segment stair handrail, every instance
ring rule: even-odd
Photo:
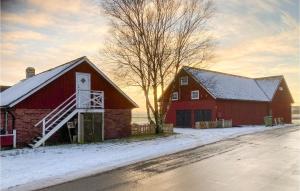
[[[60,117],[56,118],[50,125],[46,126],[47,122],[45,120],[45,125],[42,126],[45,126],[45,130],[48,130],[49,128],[50,127],[57,121],[61,118],[69,111],[75,106],[76,106],[76,101],[75,103],[64,111],[64,113],[62,113]],[[59,110],[62,111],[64,110]],[[72,103],[71,101],[70,103]],[[56,116],[55,114],[54,116]],[[75,108],[76,110],[76,107]]]
[[[76,95],[76,92],[69,97],[62,103],[53,110],[48,114],[41,120],[33,126],[35,126],[35,127],[42,123],[44,119],[46,119],[48,117],[56,111],[63,105],[68,101],[75,95]]]
[[[45,117],[45,125],[55,117],[57,117],[57,115],[58,115],[68,107],[75,101],[75,105],[76,103],[76,98],[72,100],[68,103],[62,108],[54,114],[53,113],[52,117],[49,119],[47,121]]]

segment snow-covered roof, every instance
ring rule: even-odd
[[[280,82],[279,77],[262,78],[256,79],[240,76],[228,74],[212,71],[194,68],[188,67],[184,67],[184,70],[187,72],[208,91],[214,98],[219,99],[245,100],[252,101],[271,101],[276,90]]]
[[[93,67],[110,83],[123,95],[135,106],[138,107],[136,103],[132,100],[121,90],[104,74],[95,66],[84,56],[76,59],[64,64],[46,71],[40,73],[35,75],[35,76],[22,80],[18,83],[0,93],[0,107],[9,106],[15,105],[15,104],[29,96],[33,93],[35,92],[45,85],[51,82],[59,76],[63,74],[84,61],[88,63]]]
[[[273,100],[272,99],[280,83],[283,78],[283,76],[274,76],[270,77],[260,78],[255,79],[260,88],[262,89],[269,99],[269,100]]]

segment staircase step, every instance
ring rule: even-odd
[[[29,147],[33,148],[34,146],[34,144],[28,144]]]

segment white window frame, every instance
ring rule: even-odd
[[[175,101],[179,99],[179,95],[177,91],[172,93],[172,97],[171,97],[172,101]],[[173,96],[176,95],[178,96],[175,98]]]
[[[191,100],[199,100],[200,95],[199,90],[195,90],[191,91]],[[197,93],[199,95],[197,97],[193,97],[193,93]]]
[[[182,85],[188,85],[188,76],[184,76],[180,77],[180,85],[184,86]]]

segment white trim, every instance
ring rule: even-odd
[[[30,91],[26,94],[15,100],[9,104],[8,105],[9,107],[13,107],[14,106],[25,99],[33,94],[39,90],[52,82],[67,72],[74,68],[80,64],[84,62],[87,62],[91,66],[106,80],[115,88],[126,98],[136,107],[138,107],[138,105],[129,97],[117,86],[101,71],[89,60],[85,57],[83,57],[76,62],[71,65],[65,69],[63,70],[55,76],[51,78],[42,84],[38,86],[34,89]]]
[[[189,76],[183,76],[181,77],[180,78],[180,85],[183,86],[188,85],[188,80],[189,82],[188,77]],[[186,80],[186,81],[185,82],[185,80]]]
[[[76,109],[78,112],[83,113],[103,113],[104,111],[104,109]]]
[[[174,101],[180,100],[179,99],[179,95],[178,91],[174,91],[176,92],[172,92],[171,96],[171,100]],[[177,95],[177,98],[173,98],[173,95]]]
[[[199,100],[200,96],[199,90],[195,90],[191,91],[191,100]],[[194,97],[193,99],[193,93],[198,93],[197,97]]]
[[[85,61],[89,63],[97,72],[101,75],[115,88],[125,97],[136,107],[138,107],[138,105],[127,95],[115,84],[98,68],[90,61],[86,58],[85,57]]]

